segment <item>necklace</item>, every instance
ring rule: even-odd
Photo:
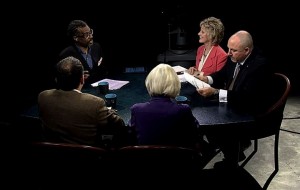
[[[204,50],[203,57],[205,57],[209,54],[213,47],[213,46],[208,50],[205,48]]]
[[[204,52],[206,52],[206,48],[204,51],[199,64],[198,69],[200,71],[201,71],[204,64],[207,58],[207,57],[210,53],[213,47],[213,45],[207,53]]]

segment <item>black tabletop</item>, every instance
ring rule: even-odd
[[[130,82],[119,89],[115,90],[109,90],[109,93],[113,93],[117,95],[117,100],[116,109],[119,115],[123,118],[126,123],[129,121],[131,115],[130,111],[130,107],[134,104],[136,103],[149,101],[150,97],[145,86],[145,79],[147,75],[146,73],[124,73],[117,76],[112,77],[113,80],[129,81]],[[99,88],[90,86],[87,86],[82,89],[82,92],[89,93],[100,97],[104,99],[105,99],[103,94],[100,94]]]
[[[194,86],[193,86],[187,82],[183,82],[181,89],[181,95],[186,96],[189,100],[192,111],[194,115],[202,126],[211,126],[209,127],[224,125],[228,125],[235,127],[236,125],[240,126],[253,124],[251,123],[254,122],[254,117],[246,113],[240,111],[235,108],[231,107],[228,103],[220,102],[218,101],[218,97],[209,98],[205,98],[199,95],[196,90]]]
[[[232,108],[226,103],[219,103],[217,99],[210,99],[201,97],[196,91],[194,87],[187,82],[183,82],[180,95],[184,95],[189,99],[191,108],[194,115],[202,126],[208,126],[210,127],[223,125],[230,126],[237,126],[248,125],[254,122],[254,117],[248,114],[240,112]],[[110,90],[109,93],[115,93],[117,96],[117,102],[116,109],[119,115],[123,118],[126,123],[130,120],[130,107],[136,103],[149,101],[150,97],[145,86],[145,79],[148,73],[124,73],[115,77],[111,78],[115,80],[129,81],[130,82],[119,89],[115,90]],[[100,94],[98,87],[86,86],[82,90],[82,92],[88,93],[104,98],[104,95]],[[37,105],[34,105],[23,113],[23,116],[34,117],[38,117],[38,112]]]

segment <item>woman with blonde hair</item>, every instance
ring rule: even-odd
[[[128,124],[135,130],[138,144],[148,145],[152,144],[173,145],[189,147],[194,147],[197,140],[197,129],[198,125],[197,121],[193,115],[191,109],[188,104],[177,104],[174,99],[180,92],[181,85],[178,77],[172,66],[165,64],[160,64],[151,70],[146,79],[145,82],[146,87],[151,98],[148,102],[134,104],[131,108],[131,118]]]
[[[199,38],[199,43],[203,44],[198,48],[196,58],[196,64],[194,67],[190,67],[188,71],[191,74],[197,77],[201,72],[205,75],[209,75],[220,70],[224,66],[227,59],[227,54],[222,48],[219,44],[220,44],[224,36],[224,26],[220,19],[214,17],[210,17],[205,19],[200,22],[200,30],[198,34]]]

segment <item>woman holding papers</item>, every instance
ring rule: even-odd
[[[220,70],[225,64],[227,58],[227,54],[222,48],[219,44],[222,40],[224,36],[224,28],[223,24],[220,19],[214,17],[210,17],[205,19],[200,22],[200,30],[198,34],[199,38],[199,43],[203,44],[198,48],[196,58],[196,67],[190,67],[188,71],[191,75],[197,76],[201,71],[205,75],[209,75],[215,72]]]
[[[173,68],[169,65],[165,64],[159,64],[150,72],[145,81],[146,87],[151,98],[148,102],[138,103],[131,107],[131,118],[128,125],[133,128],[136,133],[138,144],[142,144],[146,145],[152,144],[173,145],[189,147],[194,147],[196,144],[198,136],[197,130],[198,124],[192,113],[191,108],[186,104],[178,104],[173,100],[180,93],[181,84],[177,75]]]

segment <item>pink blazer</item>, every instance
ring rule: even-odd
[[[224,66],[227,59],[227,53],[223,50],[221,46],[217,45],[215,45],[211,51],[204,64],[202,70],[203,73],[204,71],[204,75],[209,75],[217,71],[218,71]],[[198,49],[197,51],[196,60],[196,67],[195,67],[198,71],[198,69],[202,55],[203,55],[205,47],[203,46],[205,45],[201,45]]]

